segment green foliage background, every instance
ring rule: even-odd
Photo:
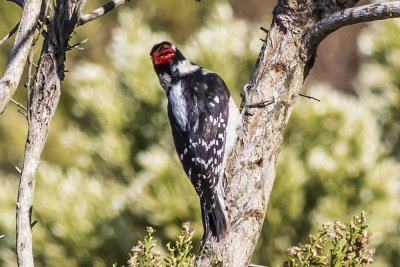
[[[157,228],[156,237],[162,240],[164,246],[178,235],[183,222],[191,220],[196,230],[194,245],[198,244],[203,233],[197,196],[183,172],[175,154],[166,113],[166,98],[152,69],[149,52],[154,43],[167,39],[176,42],[188,59],[221,74],[239,105],[239,91],[250,78],[261,44],[258,26],[235,17],[229,4],[223,1],[215,3],[199,4],[192,1],[173,1],[172,5],[165,1],[139,1],[79,30],[74,40],[78,41],[90,37],[84,51],[74,51],[69,55],[67,76],[60,106],[55,117],[38,172],[33,217],[38,223],[34,228],[34,253],[37,266],[111,266],[115,261],[122,265],[128,258],[127,251],[143,237],[147,226]],[[326,85],[313,85],[307,93],[321,99],[321,103],[300,98],[291,118],[279,159],[277,175],[261,237],[251,262],[277,267],[285,257],[287,248],[304,240],[321,223],[338,218],[347,221],[362,209],[367,211],[372,233],[371,246],[377,249],[375,266],[396,266],[400,260],[400,116],[400,74],[399,21],[394,20],[369,24],[360,37],[359,48],[365,59],[359,74],[354,80],[358,96],[345,95]],[[0,118],[0,233],[7,237],[0,239],[0,266],[16,266],[15,251],[15,204],[17,195],[18,175],[13,166],[22,167],[23,153],[27,123],[10,103]],[[20,10],[9,4],[1,3],[5,24],[0,27],[3,36]],[[4,65],[12,41],[0,48],[0,68]],[[24,103],[25,89],[21,86],[15,98]],[[270,23],[270,19],[264,19],[263,25]]]

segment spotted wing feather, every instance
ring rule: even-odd
[[[215,74],[211,73],[206,75],[204,81],[196,86],[203,88],[205,101],[203,107],[198,116],[197,127],[193,127],[189,133],[189,139],[195,142],[192,161],[195,163],[190,178],[202,202],[208,211],[215,207],[216,201],[216,187],[219,181],[223,161],[225,141],[225,129],[223,126],[227,121],[229,113],[228,107],[229,99],[229,92],[221,78]]]

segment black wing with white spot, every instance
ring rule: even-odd
[[[229,92],[225,84],[219,76],[213,73],[204,75],[204,80],[196,84],[196,88],[200,88],[204,91],[198,93],[204,97],[199,106],[197,120],[193,120],[194,123],[189,132],[189,141],[192,152],[192,170],[189,176],[196,190],[200,197],[202,203],[206,205],[206,209],[209,211],[215,206],[216,200],[216,187],[219,181],[223,161],[226,131],[226,125],[229,113]]]

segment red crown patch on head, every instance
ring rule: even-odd
[[[165,44],[161,46],[157,49],[157,50],[153,52],[153,60],[156,65],[165,63],[171,61],[172,59],[175,55],[175,51],[173,48],[166,44]]]

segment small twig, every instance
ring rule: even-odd
[[[20,168],[16,166],[15,167],[15,168],[20,175],[22,172]]]
[[[248,110],[251,108],[264,108],[276,102],[275,101],[274,99],[271,100],[254,103],[249,104],[245,104],[244,107],[241,112],[242,115],[251,116],[252,116],[256,113],[252,113]],[[244,110],[244,114],[243,112]]]
[[[101,7],[89,13],[85,14],[81,14],[78,21],[77,26],[80,26],[98,18],[104,15],[113,9],[118,7],[124,4],[130,0],[112,0]]]
[[[298,93],[300,94],[298,95],[306,98],[315,100],[319,102],[320,102],[320,100],[314,97],[302,94]]]
[[[27,117],[27,112],[26,112],[22,110],[18,109],[17,112],[18,112],[24,116],[26,119]]]
[[[250,104],[246,104],[245,107],[250,108],[263,108],[274,103],[275,102],[273,98],[272,100],[264,101],[259,102]]]
[[[33,229],[33,227],[39,222],[36,220],[32,222],[31,225],[31,229]]]
[[[23,110],[18,109],[17,111],[21,114],[22,114],[26,119],[28,115],[27,114],[27,108],[25,107],[21,104],[15,100],[11,98],[10,101],[16,105]],[[19,171],[20,173],[22,172],[20,171]]]
[[[261,30],[268,34],[269,32],[267,29],[262,26],[260,26],[260,30]]]
[[[25,111],[27,111],[27,109],[21,104],[12,98],[11,99],[10,101],[12,102],[20,108],[24,110]]]
[[[32,50],[30,51],[30,55],[28,58],[28,80],[25,85],[26,87],[27,92],[26,97],[27,97],[26,101],[27,107],[27,113],[26,117],[29,125],[30,121],[30,94],[31,80],[33,79],[32,72],[32,66],[34,65],[33,61],[33,57],[36,51],[37,50]]]
[[[0,40],[0,45],[10,38],[17,30],[19,26],[19,21],[10,32],[4,37],[2,37],[4,38]]]
[[[89,40],[87,39],[84,40],[73,45],[67,47],[67,50],[72,50],[74,48],[80,50],[84,50],[84,48],[80,47],[79,46],[79,45],[87,42]]]

